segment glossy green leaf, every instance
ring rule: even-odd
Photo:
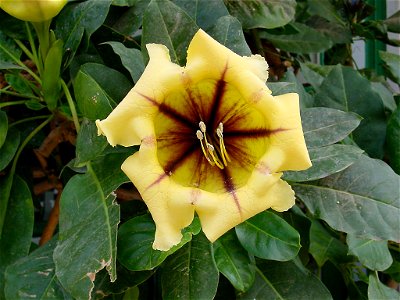
[[[139,285],[153,275],[155,271],[142,271],[138,272],[134,271],[130,271],[125,268],[117,263],[117,279],[114,283],[110,281],[109,275],[105,269],[101,270],[96,276],[95,282],[95,286],[92,292],[92,299],[101,299],[109,295],[118,294],[125,292],[128,288]]]
[[[12,300],[33,298],[38,299],[72,299],[60,284],[55,275],[55,266],[53,260],[53,253],[57,240],[53,239],[37,249],[29,255],[18,260],[6,269],[6,282],[5,293],[6,299],[14,299]]]
[[[54,260],[56,267],[56,275],[65,289],[76,299],[87,299],[90,294],[96,274],[102,269],[106,267],[112,281],[116,280],[116,251],[117,229],[119,221],[119,206],[114,202],[115,195],[104,191],[102,184],[103,178],[100,179],[93,170],[83,175],[76,175],[69,180],[63,191],[60,202],[59,233],[59,240],[54,253]]]
[[[230,14],[239,19],[245,29],[258,28],[274,28],[283,26],[291,21],[295,15],[296,1],[294,0],[277,1],[257,0],[240,1],[232,0],[227,0],[226,4]]]
[[[338,65],[332,70],[322,84],[319,91],[315,97],[316,105],[333,108],[347,112],[354,112],[361,116],[363,119],[358,127],[353,133],[354,141],[371,156],[379,158],[383,157],[383,147],[385,139],[386,125],[383,105],[379,95],[373,90],[369,81],[363,77],[355,70],[351,68]]]
[[[392,112],[396,109],[396,103],[394,99],[394,95],[383,83],[379,82],[371,82],[372,88],[380,97],[385,108]]]
[[[7,133],[7,135],[4,143],[0,148],[0,171],[4,170],[9,164],[14,157],[15,154],[18,148],[20,141],[20,132],[14,128],[10,128]]]
[[[294,258],[297,254],[300,248],[300,237],[298,232],[283,219],[272,212],[264,211],[236,226],[236,232],[240,242],[246,250],[258,257],[271,260],[286,261]]]
[[[260,37],[269,41],[276,47],[282,50],[294,53],[316,53],[324,51],[332,47],[334,42],[322,33],[315,29],[306,25],[299,23],[291,23],[286,27],[288,27],[287,31],[282,34],[277,34],[267,31],[260,32]]]
[[[226,16],[229,16],[229,13],[225,5],[223,0],[193,0],[189,1],[185,0],[172,0],[172,2],[184,10],[192,19],[199,27],[206,31],[208,31],[211,27],[215,26],[219,19]]]
[[[368,299],[391,300],[400,298],[400,293],[398,292],[394,289],[390,288],[379,281],[379,280],[375,275],[371,274],[369,277],[368,295]]]
[[[231,16],[225,16],[218,19],[214,27],[212,27],[208,33],[215,39],[220,43],[233,51],[238,54],[243,56],[247,56],[251,55],[251,51],[246,42],[240,22],[235,18]]]
[[[310,211],[317,218],[323,219],[334,229],[362,237],[371,239],[400,241],[400,218],[400,201],[399,176],[384,162],[362,155],[358,161],[343,171],[316,182],[306,183],[292,183],[296,196],[302,200]]]
[[[120,102],[126,95],[132,87],[132,83],[121,73],[100,63],[87,63],[81,66],[80,70],[94,79],[104,91],[107,95],[110,101],[113,106]]]
[[[8,128],[8,118],[6,112],[0,110],[0,149],[1,149],[4,143],[6,139]],[[1,171],[1,167],[0,169]],[[1,150],[0,151],[1,153]]]
[[[214,298],[217,290],[219,275],[212,253],[212,246],[203,233],[200,233],[184,246],[168,258],[162,268],[161,278],[162,294],[162,299],[185,299],[189,300],[193,299],[205,300]]]
[[[69,55],[69,59],[71,61],[82,40],[87,44],[90,37],[103,23],[108,13],[111,2],[111,0],[104,0],[100,1],[96,0],[89,0],[82,2],[72,3],[66,6],[57,17],[56,22],[56,29],[55,31],[57,38],[61,38],[64,42],[64,50],[68,49]]]
[[[349,112],[345,112],[338,110],[329,108],[317,107],[312,108],[302,109],[301,114],[303,131],[306,142],[308,148],[312,148],[325,146],[333,144],[342,140],[358,127],[362,118],[354,113]]]
[[[215,261],[218,269],[231,283],[236,289],[243,292],[249,289],[254,282],[255,274],[255,264],[254,257],[245,250],[240,243],[234,231],[231,230],[218,239],[213,244],[213,252]]]
[[[278,299],[282,300],[287,299],[314,299],[323,300],[332,298],[329,292],[319,279],[298,262],[293,261],[285,262],[263,261],[258,264],[256,272],[256,277],[254,285],[245,293],[241,295],[237,298],[241,300],[250,299]]]
[[[17,92],[23,95],[32,95],[33,97],[33,93],[28,81],[21,73],[17,74],[7,74],[5,75],[5,79],[10,86]]]
[[[81,127],[78,133],[76,143],[76,155],[75,166],[81,166],[89,161],[94,159],[103,152],[107,145],[107,139],[103,136],[98,136],[97,132],[97,128],[94,122],[87,119],[84,119],[81,123]]]
[[[118,72],[110,68],[100,64],[88,63],[81,67],[75,79],[74,86],[74,91],[78,106],[83,116],[91,120],[101,119],[106,118],[114,106],[127,94],[131,87],[131,83],[127,80],[125,76]],[[119,84],[115,84],[116,81]]]
[[[139,79],[143,72],[145,67],[142,54],[138,49],[129,48],[125,47],[122,43],[116,42],[106,42],[105,44],[110,45],[115,53],[119,56],[123,65],[129,72],[135,84]]]
[[[198,28],[196,24],[188,14],[178,6],[168,0],[160,1],[152,0],[146,10],[143,19],[142,48],[149,43],[156,43],[165,45],[169,49],[172,62],[178,63],[184,66],[186,59],[186,54],[188,46]],[[158,26],[154,26],[154,24],[158,24]]]
[[[387,241],[383,240],[374,240],[362,238],[357,237],[351,234],[348,234],[346,239],[349,249],[349,253],[350,253],[358,257],[361,263],[368,268],[372,270],[382,271],[389,268],[393,262],[391,255],[388,248]]]
[[[27,184],[19,176],[14,176],[4,220],[3,227],[0,237],[0,299],[4,299],[4,279],[6,267],[18,260],[18,259],[28,255],[31,243],[34,220],[34,210],[31,193]],[[5,199],[1,197],[2,203]],[[2,190],[5,186],[1,186]]]
[[[396,12],[384,21],[384,24],[387,25],[388,31],[399,33],[400,33],[400,10],[399,10]]]
[[[312,255],[317,263],[320,267],[324,265],[327,260],[329,260],[335,263],[342,263],[348,261],[347,255],[348,249],[346,245],[338,239],[332,236],[317,220],[313,220],[311,224],[310,233],[310,246],[309,251]]]
[[[1,239],[1,234],[3,230],[3,226],[6,218],[7,208],[10,196],[13,181],[14,175],[13,173],[10,173],[3,177],[0,177],[0,199],[3,201],[0,201],[0,237]]]
[[[393,80],[399,84],[400,84],[400,55],[393,53],[381,51],[379,53],[380,57],[385,63],[388,69]]]
[[[284,177],[285,180],[300,182],[320,179],[341,171],[353,164],[361,155],[364,151],[357,147],[349,145],[344,145],[336,144],[318,148],[313,148],[308,150],[312,164],[312,167],[306,170],[296,172],[292,171],[285,172]]]
[[[285,75],[282,80],[285,82],[289,82],[294,84],[295,90],[291,91],[298,93],[300,98],[300,105],[301,109],[314,106],[313,105],[313,97],[306,91],[301,83],[296,76],[292,71],[289,71],[285,73]]]
[[[155,231],[155,225],[150,215],[145,215],[135,217],[126,222],[119,228],[118,235],[118,259],[127,269],[137,271],[153,269],[162,263],[168,256],[176,251],[187,243],[192,239],[192,235],[198,233],[200,229],[200,225],[197,219],[190,227],[184,230],[181,242],[167,251],[154,250],[152,247],[154,241]]]
[[[61,86],[60,76],[63,50],[63,42],[60,38],[52,44],[47,54],[44,64],[44,68],[42,78],[42,87],[44,99],[46,103],[49,110],[54,110],[57,106],[58,101],[60,96]]]
[[[391,166],[396,173],[400,174],[400,142],[399,144],[400,138],[400,105],[393,113],[390,118],[387,125],[387,131],[386,135],[387,135],[386,141],[387,145],[387,150]]]

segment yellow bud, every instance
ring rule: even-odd
[[[9,14],[21,20],[35,22],[40,22],[44,21],[49,20],[58,14],[68,1],[66,0],[0,0],[0,8],[7,12]]]

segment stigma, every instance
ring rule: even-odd
[[[225,168],[231,160],[228,154],[224,143],[223,134],[223,123],[220,123],[215,131],[218,141],[217,143],[218,147],[215,147],[212,143],[212,137],[207,137],[207,129],[205,124],[203,121],[199,121],[199,127],[200,129],[196,131],[196,136],[199,140],[203,154],[207,160],[212,166],[216,166],[221,169]]]

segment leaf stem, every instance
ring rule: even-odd
[[[29,51],[29,49],[25,47],[25,46],[20,40],[14,39],[15,42],[22,50],[31,60],[35,62],[35,60],[31,51]]]
[[[39,100],[40,98],[36,96],[31,95],[27,95],[21,94],[15,92],[9,91],[5,89],[0,89],[0,94],[4,93],[5,94],[13,96],[25,98],[29,98]]]
[[[17,101],[13,101],[5,102],[0,103],[0,109],[4,107],[9,106],[16,105],[25,104],[27,100],[21,100]]]
[[[28,34],[28,38],[32,52],[34,60],[35,63],[38,70],[39,74],[42,74],[43,67],[42,63],[39,59],[39,58],[38,54],[36,50],[36,46],[33,39],[30,28],[29,23],[30,22],[25,22],[27,34]]]
[[[70,108],[74,124],[77,132],[79,132],[80,128],[80,126],[78,117],[75,105],[71,95],[67,86],[63,79],[61,79],[61,84],[66,97]]]
[[[3,46],[0,43],[0,49],[2,50],[11,58],[20,66],[28,73],[40,84],[41,84],[41,79],[31,70],[25,65],[17,58]]]
[[[10,124],[9,125],[8,127],[10,128],[17,125],[22,123],[36,120],[45,119],[49,118],[52,115],[45,115],[41,116],[36,116],[32,117],[19,120]]]

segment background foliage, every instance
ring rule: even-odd
[[[267,0],[89,0],[69,2],[52,23],[55,37],[60,41],[51,65],[59,65],[61,72],[44,71],[41,86],[34,76],[38,71],[29,57],[30,26],[0,11],[0,235],[0,299],[102,299],[321,299],[398,299],[400,275],[400,197],[399,192],[400,154],[400,117],[399,96],[392,88],[400,83],[400,56],[385,52],[380,53],[382,74],[373,69],[360,69],[352,62],[351,43],[357,39],[373,40],[398,47],[399,41],[388,38],[388,32],[400,32],[400,11],[385,20],[369,19],[374,9],[363,1]],[[137,192],[120,169],[121,163],[138,148],[111,148],[103,137],[99,137],[93,120],[106,117],[140,77],[148,58],[144,45],[148,43],[161,43],[169,47],[173,62],[185,65],[186,48],[198,28],[204,29],[217,40],[240,55],[262,54],[270,65],[269,87],[275,95],[293,91],[300,94],[303,128],[313,167],[305,171],[284,173],[284,177],[296,191],[297,203],[290,211],[283,213],[265,211],[239,225],[212,244],[203,236],[198,220],[185,230],[182,242],[167,252],[152,250],[155,226]],[[76,105],[79,119],[72,122]],[[67,84],[61,89],[59,77]],[[317,63],[315,52],[321,54]]]

